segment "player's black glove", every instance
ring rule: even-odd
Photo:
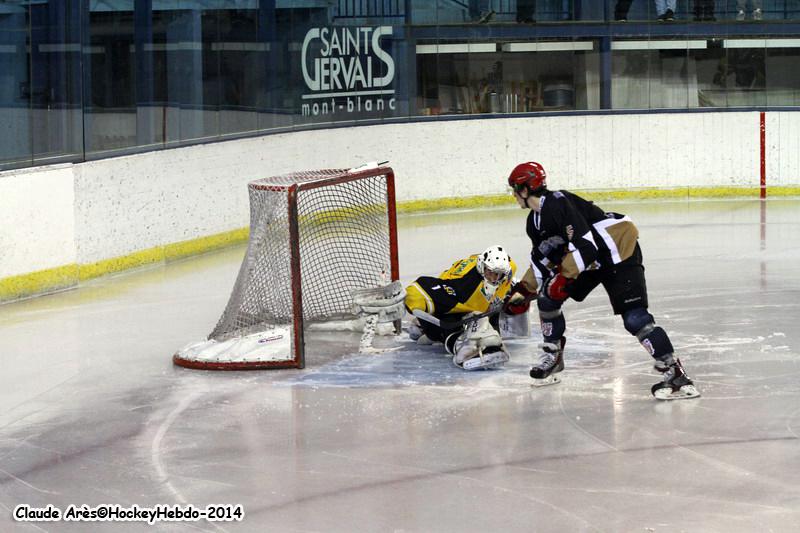
[[[512,315],[517,315],[527,312],[530,306],[530,302],[536,297],[536,293],[529,290],[527,288],[523,283],[519,282],[511,287],[511,289],[505,298],[502,309],[505,314]]]

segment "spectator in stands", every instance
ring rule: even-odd
[[[762,20],[763,16],[762,5],[762,0],[751,0],[751,5],[753,10],[752,15],[753,20]],[[741,21],[745,20],[746,16],[745,7],[746,9],[746,0],[737,0],[737,7],[738,11],[737,15],[736,20]]]
[[[536,0],[517,0],[517,13],[516,20],[520,23],[535,23]]]
[[[714,0],[694,0],[694,21],[715,21],[714,12],[715,6]]]
[[[674,21],[675,19],[676,0],[655,0],[656,6],[656,10],[658,14],[657,20],[660,22],[669,21]]]
[[[741,49],[735,48],[729,50],[727,54],[721,59],[713,79],[713,83],[722,87],[762,91],[766,86],[766,57],[764,49]]]
[[[615,20],[619,22],[626,22],[627,20],[628,14],[632,1],[633,0],[617,0],[615,7]]]
[[[657,20],[661,22],[666,21],[674,21],[675,19],[676,0],[655,0],[656,10],[658,14]],[[615,20],[619,22],[626,22],[627,20],[628,13],[632,0],[617,0],[615,7]]]
[[[490,9],[489,4],[490,4],[489,0],[469,0],[469,16],[471,21],[478,23],[487,23],[491,21],[495,15],[495,11]]]

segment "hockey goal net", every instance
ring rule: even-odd
[[[174,355],[174,364],[192,368],[226,370],[305,367],[304,326],[314,322],[353,319],[352,290],[380,286],[398,279],[398,265],[394,175],[390,167],[372,165],[365,169],[334,169],[294,173],[257,180],[248,184],[250,207],[250,231],[248,248],[227,306],[207,340],[188,345]]]

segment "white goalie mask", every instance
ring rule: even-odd
[[[484,278],[484,292],[486,296],[491,297],[500,285],[500,284],[511,276],[511,268],[510,259],[508,255],[501,246],[494,245],[490,247],[480,254],[478,256],[476,267],[478,271]]]

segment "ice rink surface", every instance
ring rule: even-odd
[[[0,306],[0,531],[507,532],[797,532],[800,524],[800,199],[601,202],[603,208],[630,214],[640,228],[652,313],[667,332],[703,398],[671,402],[654,401],[649,389],[658,379],[648,355],[612,314],[601,287],[584,302],[565,304],[568,338],[562,384],[533,389],[527,370],[537,356],[538,323],[531,313],[533,337],[508,341],[513,360],[502,370],[466,373],[454,367],[437,347],[418,348],[405,337],[380,340],[403,348],[376,355],[358,355],[356,333],[333,352],[308,354],[306,370],[223,372],[189,370],[172,365],[171,356],[182,345],[206,337],[223,311],[244,253],[244,246],[154,268],[103,278],[71,291]],[[457,258],[503,243],[524,266],[529,249],[524,232],[524,210],[507,208],[402,216],[399,221],[401,279],[438,273]],[[12,511],[18,504],[65,509],[70,505],[242,504],[245,513],[242,522],[81,523],[12,521]]]

